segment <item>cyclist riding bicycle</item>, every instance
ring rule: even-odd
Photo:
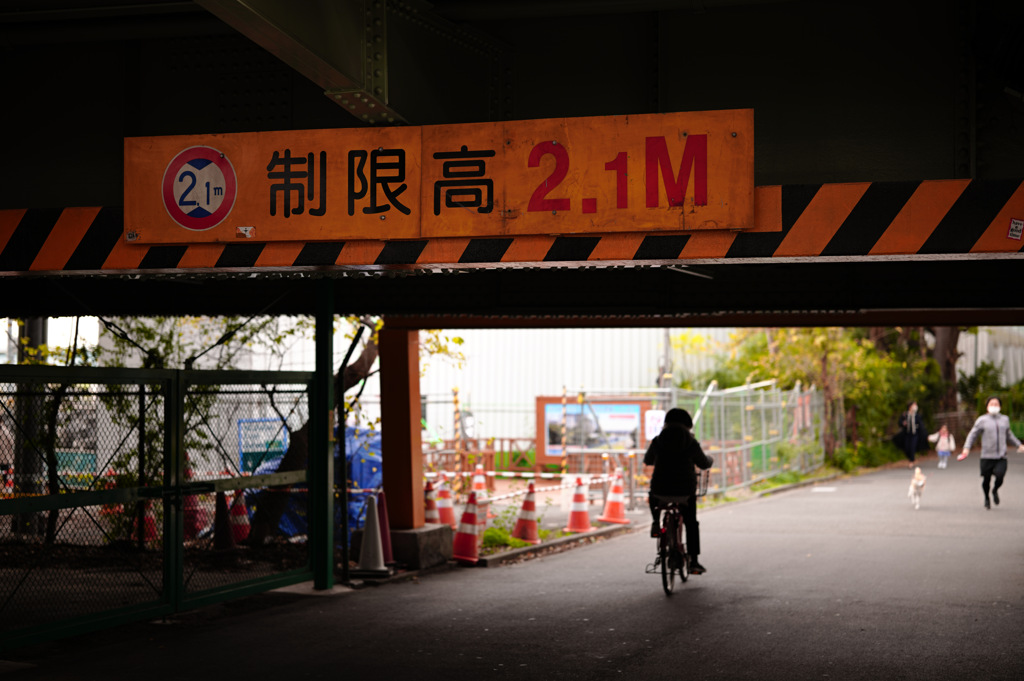
[[[687,552],[690,558],[690,574],[701,574],[707,571],[697,560],[700,550],[699,525],[696,515],[696,487],[697,483],[695,467],[707,470],[713,463],[713,459],[704,453],[699,443],[691,433],[693,423],[690,414],[682,408],[673,408],[666,413],[663,429],[651,442],[644,457],[644,464],[655,466],[651,477],[649,501],[653,520],[651,536],[656,538],[660,532],[660,504],[675,501],[684,501],[681,509],[686,533]]]

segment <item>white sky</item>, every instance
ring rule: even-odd
[[[62,318],[50,318],[48,326],[48,346],[71,347],[75,326],[75,317],[64,317]],[[17,326],[14,319],[1,318],[3,333],[3,338],[0,342],[0,363],[6,363],[10,361],[7,357],[16,355]],[[94,344],[98,342],[99,322],[96,317],[81,317],[79,321],[79,347],[83,344]]]

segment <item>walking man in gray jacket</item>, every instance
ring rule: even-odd
[[[987,414],[979,417],[965,440],[962,452],[957,459],[962,461],[967,457],[974,441],[980,436],[981,440],[981,457],[980,468],[983,479],[984,505],[987,510],[991,508],[989,495],[991,479],[994,475],[995,483],[991,489],[992,499],[997,506],[1000,502],[998,492],[1007,470],[1007,445],[1011,444],[1017,447],[1017,452],[1024,452],[1024,446],[1011,430],[1008,416],[1001,414],[1001,400],[997,397],[990,397],[987,403]]]

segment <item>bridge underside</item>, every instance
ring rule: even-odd
[[[332,280],[337,313],[387,315],[392,325],[409,328],[611,326],[760,326],[764,325],[1019,324],[1024,310],[1016,285],[1020,275],[1020,261],[1010,255],[962,259],[834,260],[740,263],[664,263],[645,266],[583,265],[494,269],[322,270],[315,268],[291,268],[286,272],[178,272],[157,270],[120,275],[11,276],[0,278],[0,305],[5,316],[37,316],[44,300],[48,316],[191,315],[311,314],[324,278]]]

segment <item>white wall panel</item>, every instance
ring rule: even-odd
[[[462,350],[468,359],[461,370],[433,361],[421,380],[421,391],[428,399],[427,419],[445,438],[451,435],[453,422],[452,389],[458,386],[461,405],[473,411],[476,421],[476,437],[529,437],[534,434],[535,400],[538,396],[561,396],[564,387],[574,401],[579,391],[617,391],[656,388],[666,346],[665,329],[615,329],[465,330],[452,332],[465,340]],[[728,329],[692,329],[690,333],[699,333],[720,341],[728,340]],[[712,367],[712,357],[705,356],[702,363],[687,357],[687,366],[698,371]],[[674,365],[679,366],[684,358],[673,359]],[[672,328],[671,335],[677,335],[682,330]]]

